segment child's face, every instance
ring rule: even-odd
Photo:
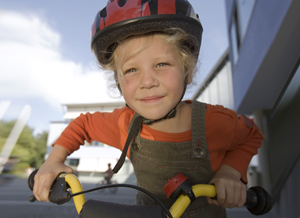
[[[166,115],[181,99],[184,89],[185,72],[178,50],[175,45],[166,43],[162,35],[155,35],[153,36],[146,36],[134,37],[130,39],[124,44],[117,47],[116,51],[116,57],[118,57],[118,53],[123,52],[130,55],[128,59],[127,58],[121,67],[122,72],[118,71],[118,79],[122,92],[122,94],[127,104],[135,111],[144,117],[151,119],[158,119]],[[129,54],[133,51],[137,51],[142,46],[148,45],[133,56]]]

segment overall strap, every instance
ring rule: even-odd
[[[143,122],[144,118],[136,113],[135,113],[130,123],[131,125],[129,133],[126,141],[121,155],[117,163],[114,167],[112,171],[115,173],[117,173],[120,169],[124,163],[129,146],[134,137],[139,133]]]
[[[128,129],[128,134],[130,132],[133,125],[135,119],[139,116],[141,116],[139,114],[135,112],[133,116],[130,121]]]
[[[192,122],[191,120],[192,126],[192,143],[191,156],[194,158],[204,158],[208,156],[208,151],[206,143],[205,119],[206,109],[206,104],[201,102],[195,101],[193,101],[192,106]]]

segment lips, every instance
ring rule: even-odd
[[[148,97],[141,98],[140,101],[144,103],[151,103],[156,102],[162,99],[164,96],[146,96]]]

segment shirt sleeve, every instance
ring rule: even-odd
[[[62,146],[66,148],[70,154],[79,149],[80,145],[84,145],[85,140],[90,143],[93,141],[98,141],[112,146],[121,149],[122,145],[120,133],[120,116],[124,115],[124,111],[126,111],[126,107],[121,109],[116,109],[110,113],[103,113],[99,112],[82,114],[78,117],[69,123],[69,124],[62,133],[60,137],[56,141],[53,145],[57,144]],[[123,127],[126,126],[123,122]]]
[[[254,121],[243,115],[237,115],[235,111],[219,106],[213,106],[209,105],[210,109],[211,109],[207,118],[207,124],[206,128],[207,132],[207,143],[212,154],[213,159],[217,162],[215,166],[219,166],[222,164],[226,164],[236,169],[241,173],[243,182],[247,183],[247,172],[248,166],[253,156],[258,153],[258,148],[260,148],[264,137]],[[212,163],[212,167],[214,167],[214,163]],[[214,156],[215,153],[218,157]]]

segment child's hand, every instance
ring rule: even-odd
[[[212,200],[212,199],[208,197],[208,203],[221,206],[224,208],[242,207],[245,204],[246,200],[246,185],[240,180],[241,176],[241,175],[238,171],[231,167],[227,165],[224,164],[220,166],[220,167],[213,177],[209,184],[215,184],[217,195],[217,200]]]
[[[49,197],[49,191],[53,182],[59,173],[64,172],[69,173],[73,173],[73,169],[63,164],[66,157],[68,154],[64,148],[58,145],[55,145],[48,158],[45,162],[40,168],[34,178],[34,182],[33,193],[37,200],[40,201],[44,201],[49,202],[48,195]]]

